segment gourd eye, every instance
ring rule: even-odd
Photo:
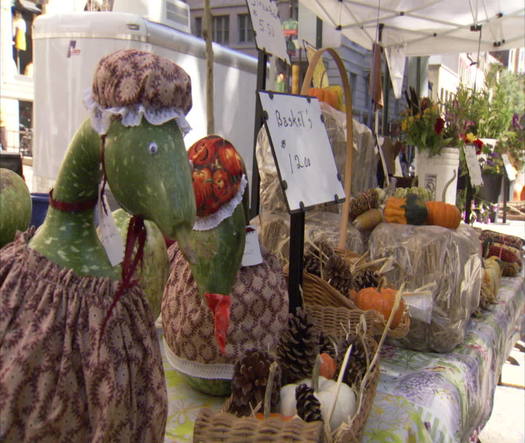
[[[155,142],[151,142],[149,145],[148,149],[150,154],[155,154],[157,153],[159,149],[157,143]]]

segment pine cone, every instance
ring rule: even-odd
[[[343,381],[350,386],[354,385],[359,386],[367,369],[367,360],[365,348],[361,338],[355,335],[349,335],[343,342],[341,348],[341,352],[338,359],[337,366],[337,374],[340,371],[347,348],[352,344],[352,348],[346,370],[343,377]],[[369,359],[371,359],[372,355],[369,355]]]
[[[264,397],[268,378],[270,365],[274,360],[268,353],[254,349],[246,351],[241,359],[236,362],[234,366],[234,372],[231,385],[231,403],[228,412],[240,416],[249,416],[259,403],[264,401]],[[272,410],[277,407],[280,400],[281,374],[279,367],[277,369],[272,390],[271,403]]]
[[[352,285],[352,289],[358,291],[364,288],[371,287],[376,287],[379,285],[380,277],[378,273],[369,269],[365,269],[357,272],[353,275]]]
[[[283,332],[280,338],[277,348],[277,359],[282,371],[282,378],[283,384],[293,383],[304,378],[310,377],[312,372],[316,357],[319,352],[319,335],[315,330],[305,311],[299,307],[294,315],[290,313],[288,321],[288,329]]]
[[[319,401],[314,395],[313,389],[309,387],[305,384],[301,384],[296,387],[296,403],[297,415],[306,422],[318,421],[322,420],[320,405]]]
[[[378,194],[376,189],[370,189],[361,193],[351,200],[350,204],[349,215],[350,219],[353,220],[358,216],[370,209],[378,207]]]
[[[319,338],[319,352],[320,354],[325,353],[329,355],[333,358],[335,359],[337,355],[337,352],[336,347],[334,343],[330,338],[330,337],[325,336],[321,331]]]
[[[304,261],[303,268],[304,266],[304,271],[317,276],[321,278],[321,261],[319,256],[319,252],[314,250],[311,246],[307,251],[304,256]]]
[[[343,258],[334,253],[334,254],[330,256],[326,265],[325,274],[325,279],[335,288],[344,295],[347,296],[352,286],[352,275],[350,270]]]

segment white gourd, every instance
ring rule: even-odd
[[[342,383],[340,389],[335,408],[330,421],[330,429],[334,430],[347,420],[354,415],[356,408],[356,397],[354,391],[347,384]],[[337,382],[321,376],[319,378],[319,390],[313,394],[319,401],[321,405],[321,413],[324,421],[327,422],[333,404],[335,399],[337,387]],[[292,416],[297,415],[295,390],[298,385],[305,384],[311,387],[312,382],[311,379],[305,379],[295,384],[289,384],[282,387],[280,392],[281,400],[281,414],[288,416]]]

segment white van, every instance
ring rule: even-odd
[[[118,12],[74,12],[61,14],[45,14],[35,19],[33,32],[34,46],[34,91],[33,192],[48,192],[55,180],[65,152],[74,133],[87,115],[83,100],[85,90],[91,86],[93,74],[97,63],[102,57],[118,49],[131,48],[150,51],[171,59],[191,75],[193,106],[186,119],[193,128],[185,138],[186,147],[207,134],[205,81],[206,61],[204,40],[135,14]],[[214,59],[214,106],[215,132],[231,141],[244,158],[250,181],[252,168],[257,67],[257,59],[213,43]]]

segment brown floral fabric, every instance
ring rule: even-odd
[[[114,52],[102,58],[99,62],[96,69],[92,88],[93,96],[97,103],[104,108],[127,106],[139,103],[150,109],[157,109],[171,107],[180,109],[186,114],[192,108],[191,85],[191,80],[188,74],[180,67],[168,59],[149,52],[132,49],[126,49]]]
[[[73,270],[63,269],[27,246],[31,233],[18,234],[17,240],[0,250],[0,442],[135,442],[163,442],[167,411],[167,396],[160,349],[152,316],[142,291],[136,288],[125,294],[116,306],[108,322],[97,353],[101,325],[112,302],[116,283],[109,279],[78,276]]]
[[[233,363],[248,349],[271,349],[275,347],[281,331],[287,324],[288,308],[288,297],[285,279],[277,259],[273,256],[263,251],[263,264],[241,268],[239,272],[231,294],[232,300],[230,321],[225,355],[220,353],[214,337],[214,325],[213,316],[204,298],[199,294],[188,264],[175,242],[168,250],[171,262],[171,271],[165,290],[162,305],[162,320],[165,339],[172,352],[177,356],[190,361],[201,363]]]

